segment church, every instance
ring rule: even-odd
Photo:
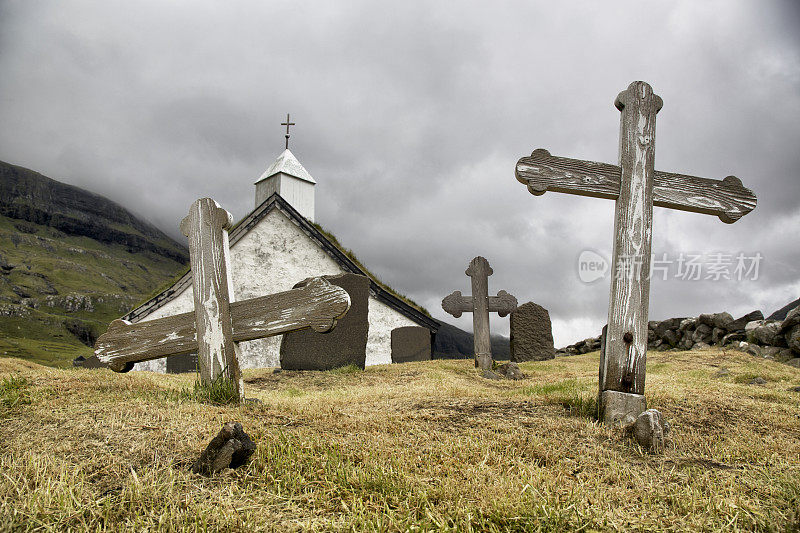
[[[336,240],[315,223],[315,180],[288,148],[288,134],[287,147],[255,183],[255,208],[229,231],[231,271],[235,300],[242,300],[289,290],[297,283],[309,277],[350,273],[366,276],[370,280],[367,308],[366,366],[392,363],[392,332],[398,328],[428,328],[431,341],[441,325],[425,312],[381,283],[342,248]],[[191,271],[187,273],[172,285],[122,318],[131,322],[145,321],[193,311],[194,306]],[[275,367],[280,366],[281,335],[268,338],[239,343],[241,368]],[[163,372],[194,371],[196,356],[177,356],[138,363],[133,370]]]

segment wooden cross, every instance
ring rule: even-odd
[[[285,143],[285,148],[288,149],[289,139],[290,138],[289,127],[292,125],[296,125],[296,123],[290,122],[290,116],[288,113],[287,116],[286,122],[280,124],[286,126]]]
[[[515,310],[517,306],[517,301],[515,297],[502,290],[498,292],[497,296],[488,296],[488,276],[492,275],[493,271],[485,258],[478,256],[471,261],[465,272],[467,276],[471,277],[472,287],[472,296],[462,296],[461,291],[455,291],[442,300],[442,309],[457,318],[461,316],[463,312],[473,312],[473,328],[475,359],[475,366],[485,370],[491,369],[492,363],[490,331],[489,326],[489,312],[497,312],[502,318]]]
[[[117,320],[111,323],[107,332],[97,339],[95,352],[101,361],[117,372],[129,372],[135,363],[163,357],[197,352],[201,383],[212,383],[221,376],[234,384],[240,397],[243,393],[237,343],[276,335],[308,327],[320,332],[330,331],[350,307],[350,296],[345,290],[320,278],[313,278],[304,287],[240,302],[234,302],[230,266],[228,231],[232,223],[232,216],[209,197],[194,202],[187,217],[181,222],[181,230],[189,239],[195,311],[139,323]]]
[[[599,404],[599,418],[609,424],[621,423],[629,415],[635,417],[646,409],[644,394],[648,320],[652,211],[653,205],[718,216],[724,223],[733,223],[756,207],[756,196],[734,176],[716,180],[654,170],[656,113],[662,108],[662,101],[646,82],[636,81],[616,97],[615,105],[621,112],[619,151],[619,166],[601,163],[556,157],[542,149],[535,150],[530,157],[521,157],[516,166],[516,178],[536,196],[553,191],[615,200],[615,237],[612,266],[612,275],[607,329],[601,351]]]

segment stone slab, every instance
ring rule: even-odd
[[[644,395],[620,392],[611,390],[605,390],[600,395],[600,408],[599,419],[607,425],[614,427],[624,427],[634,424],[639,415],[644,412],[647,408],[646,400]]]
[[[519,306],[510,315],[510,361],[515,362],[534,361],[551,359],[555,358],[555,352],[551,322],[548,311],[542,307],[532,302],[529,302]]]
[[[338,321],[334,329],[326,333],[318,333],[308,329],[283,334],[280,350],[280,365],[283,370],[328,370],[349,365],[354,365],[364,369],[366,360],[366,347],[369,328],[368,317],[369,279],[364,276],[347,273],[322,277],[334,285],[341,287],[347,291],[351,300],[351,306],[346,315]],[[294,288],[303,287],[308,280],[296,284]]]
[[[185,354],[167,357],[166,360],[166,373],[189,373],[198,371],[198,353],[192,353],[190,354]]]
[[[426,361],[431,359],[431,333],[428,328],[417,326],[406,326],[396,328],[391,331],[391,357],[392,363],[401,363],[419,361]]]

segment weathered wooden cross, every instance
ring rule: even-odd
[[[619,166],[552,156],[547,150],[539,149],[519,160],[516,166],[516,178],[537,196],[549,191],[561,192],[615,200],[615,237],[607,331],[601,348],[600,379],[598,406],[600,419],[609,424],[621,422],[629,415],[635,417],[646,409],[644,394],[648,320],[652,211],[653,205],[718,216],[724,223],[733,223],[756,207],[756,196],[734,176],[728,176],[722,181],[654,170],[656,113],[662,108],[662,101],[646,82],[636,81],[616,97],[615,105],[621,112],[619,151]]]
[[[276,335],[308,327],[320,332],[330,331],[350,307],[349,293],[319,277],[300,288],[235,303],[230,270],[228,231],[232,224],[232,216],[212,199],[204,198],[194,202],[187,217],[182,220],[180,227],[189,240],[195,311],[139,323],[116,320],[111,323],[107,332],[97,340],[95,352],[100,360],[116,372],[126,372],[132,369],[135,363],[163,357],[197,352],[201,383],[212,383],[221,376],[233,383],[241,399],[243,393],[237,343]]]
[[[443,310],[457,318],[461,316],[463,312],[473,312],[475,366],[484,370],[491,369],[492,365],[491,344],[489,322],[489,312],[497,312],[502,318],[517,309],[517,301],[515,297],[502,290],[498,292],[497,296],[488,296],[488,276],[492,275],[493,271],[485,258],[478,256],[473,259],[464,273],[471,278],[472,286],[472,296],[462,296],[461,291],[455,291],[443,299],[442,304]]]

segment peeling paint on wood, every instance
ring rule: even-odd
[[[230,305],[234,297],[230,273],[228,230],[233,224],[232,215],[222,208],[211,198],[202,198],[193,203],[187,216],[181,221],[180,230],[188,237],[193,288],[198,346],[198,364],[202,383],[212,383],[221,375],[235,384],[241,396],[242,383],[237,350],[233,340]]]
[[[644,404],[645,377],[652,229],[652,207],[657,206],[718,216],[723,222],[732,223],[754,209],[757,201],[755,194],[743,186],[738,178],[730,176],[721,181],[654,170],[656,115],[664,103],[646,82],[636,81],[618,95],[614,105],[620,110],[619,165],[615,165],[557,157],[542,149],[535,150],[531,155],[520,159],[515,170],[516,179],[526,185],[531,193],[538,196],[550,191],[616,200],[614,238],[608,323],[604,331],[601,350],[599,407],[601,419],[609,423],[604,414],[606,398],[615,397],[606,391],[642,396],[642,401],[625,401],[625,408],[635,410]]]
[[[350,298],[346,291],[320,278],[314,278],[305,287],[230,304],[233,342],[239,342],[274,336],[290,331],[310,327],[319,332],[329,331],[350,308]],[[121,320],[115,320],[104,335],[97,340],[95,352],[100,360],[107,364],[145,361],[167,356],[198,352],[194,311],[150,321],[131,323]]]

